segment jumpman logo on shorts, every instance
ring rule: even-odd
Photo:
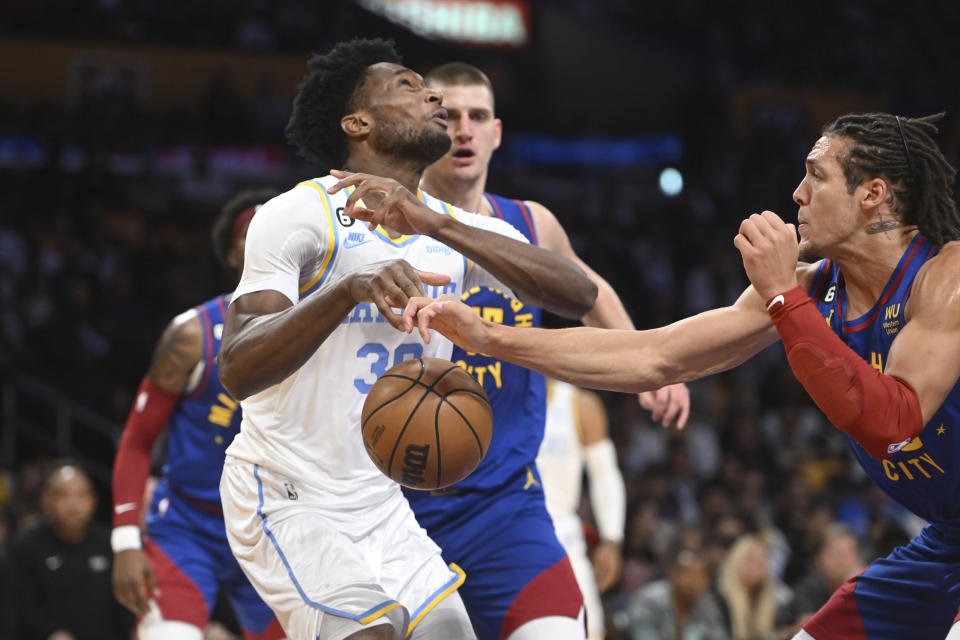
[[[541,487],[539,482],[534,476],[531,469],[528,465],[526,468],[526,478],[525,483],[523,489],[526,490],[533,486]]]

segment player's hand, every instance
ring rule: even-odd
[[[343,212],[346,215],[368,223],[370,231],[381,225],[403,234],[419,234],[433,236],[446,217],[430,209],[420,202],[417,197],[395,180],[363,173],[354,173],[332,169],[331,174],[342,180],[327,190],[330,195],[350,186],[357,186],[347,199]],[[363,198],[363,205],[358,204]]]
[[[643,408],[651,411],[651,419],[655,422],[660,422],[662,426],[667,427],[675,423],[677,429],[683,429],[687,422],[690,410],[690,397],[689,390],[685,384],[680,383],[666,386],[654,391],[642,392],[638,394],[638,401]]]
[[[471,307],[448,295],[442,295],[436,299],[428,298],[411,298],[402,314],[410,332],[416,326],[425,343],[430,343],[430,329],[434,329],[468,352],[483,353],[489,341],[489,323],[483,321]]]
[[[620,545],[610,541],[601,541],[593,551],[593,567],[598,589],[602,593],[614,586],[620,578],[622,566],[622,555]]]
[[[404,260],[398,259],[366,265],[350,273],[346,279],[350,295],[355,302],[373,302],[387,321],[398,330],[409,332],[412,327],[403,314],[395,312],[394,308],[403,309],[411,298],[425,296],[423,283],[438,286],[448,284],[451,279],[448,275],[416,270]]]
[[[113,587],[115,596],[121,604],[139,616],[145,616],[149,611],[149,600],[160,594],[152,567],[144,551],[139,549],[129,549],[115,554],[113,566]]]
[[[734,244],[741,254],[745,270],[751,282],[764,301],[797,286],[796,272],[799,250],[795,226],[784,222],[778,215],[770,211],[765,211],[761,214],[754,214],[741,222],[738,235],[734,239]]]

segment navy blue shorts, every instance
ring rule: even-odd
[[[535,469],[525,468],[501,487],[493,490],[451,490],[435,492],[404,491],[419,521],[441,548],[446,562],[458,564],[466,572],[466,580],[459,590],[480,640],[501,640],[526,622],[548,616],[578,617],[583,604],[583,599],[565,551],[556,536],[552,521],[546,510],[541,484]]]
[[[164,619],[182,621],[203,629],[209,620],[219,590],[223,590],[230,602],[247,640],[270,640],[284,637],[283,631],[270,608],[262,601],[232,555],[226,536],[222,515],[207,511],[170,491],[165,485],[158,484],[147,520],[147,535],[144,541],[144,549],[152,565],[161,594],[157,601]]]
[[[836,591],[825,605],[803,625],[804,630],[817,640],[943,640],[958,617],[960,606],[960,539],[955,532],[949,534],[935,525],[930,525],[906,545],[896,549],[889,555],[874,562],[858,576],[854,577]]]

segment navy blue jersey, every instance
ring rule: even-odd
[[[459,488],[487,488],[498,487],[527,466],[533,467],[544,432],[546,409],[546,386],[543,374],[481,354],[471,353],[455,346],[450,360],[463,367],[482,385],[490,400],[493,412],[493,431],[490,446],[482,462],[472,474],[455,486]],[[484,287],[476,287],[463,293],[461,299],[487,320],[519,327],[538,327],[541,323],[541,310],[524,304],[499,291]],[[533,244],[537,244],[537,236],[529,208],[521,202],[485,193],[494,214],[516,228]],[[419,516],[417,501],[428,497],[417,492],[405,492]]]
[[[960,526],[960,485],[957,464],[960,459],[960,441],[956,432],[960,425],[960,382],[953,387],[938,411],[932,416],[918,436],[902,443],[891,443],[889,450],[893,454],[883,460],[874,459],[848,435],[851,448],[870,478],[891,497],[925,520],[938,524]],[[918,234],[906,250],[874,307],[860,318],[846,318],[846,297],[843,277],[835,263],[827,259],[820,263],[810,294],[832,330],[854,351],[879,371],[883,372],[890,346],[906,323],[904,315],[914,280],[921,267],[938,253],[940,247]]]
[[[181,397],[168,423],[169,435],[166,459],[163,469],[162,482],[169,484],[171,491],[201,506],[205,505],[219,512],[220,506],[219,484],[226,449],[240,430],[241,415],[239,403],[233,399],[220,382],[216,363],[227,305],[227,297],[221,295],[196,307],[203,329],[203,371],[201,379],[193,391]]]

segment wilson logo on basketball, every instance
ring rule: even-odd
[[[424,471],[426,467],[429,453],[430,445],[419,445],[411,444],[406,446],[403,460],[402,475],[402,483],[409,486],[415,486],[421,484],[424,480]]]
[[[376,426],[371,435],[369,440],[370,440],[368,447],[375,447],[386,429],[386,426],[382,424]]]

